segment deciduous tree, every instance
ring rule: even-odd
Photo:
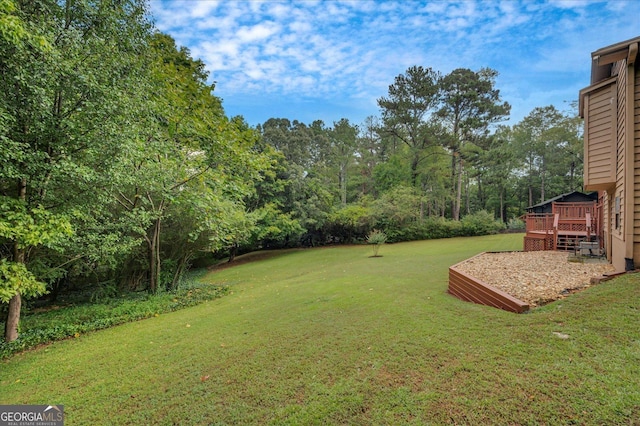
[[[100,168],[121,146],[123,123],[129,123],[135,89],[143,68],[138,56],[146,49],[145,38],[150,28],[144,2],[135,0],[92,2],[43,0],[39,1],[2,2],[3,15],[0,21],[3,25],[0,41],[0,90],[4,94],[0,99],[0,116],[3,126],[0,173],[0,193],[13,201],[8,204],[26,213],[23,220],[35,220],[37,210],[42,212],[41,217],[72,219],[74,209],[83,199]],[[5,260],[28,270],[32,248],[47,241],[45,234],[24,243],[19,235],[5,237],[14,250],[2,254]],[[21,301],[19,290],[9,303],[9,317],[5,338],[12,341],[16,336]],[[7,18],[18,24],[7,31]],[[46,228],[36,228],[43,234]]]

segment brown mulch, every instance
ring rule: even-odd
[[[613,266],[607,263],[584,263],[570,262],[568,253],[549,251],[485,253],[465,261],[457,265],[456,269],[505,292],[522,301],[528,303],[531,307],[547,303],[564,297],[575,292],[590,287],[591,277],[600,277],[614,272]]]

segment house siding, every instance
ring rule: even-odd
[[[603,228],[604,244],[605,251],[607,255],[608,260],[612,262],[612,240],[611,236],[613,227],[613,221],[612,214],[614,206],[613,204],[613,200],[608,191],[602,191]]]
[[[585,120],[584,186],[588,190],[599,190],[603,208],[602,212],[605,225],[603,235],[607,256],[618,271],[622,271],[640,267],[640,57],[638,53],[640,36],[592,52],[591,85],[580,91],[579,113]],[[605,100],[607,88],[611,90],[610,102],[614,107],[611,113],[612,122],[609,143],[612,150],[609,163],[609,169],[612,179],[607,183],[604,172],[599,169],[603,163],[595,157],[605,153],[606,128],[603,120],[605,112],[599,110],[592,105],[600,99]],[[598,126],[597,119],[602,121]]]
[[[633,121],[634,133],[634,221],[634,262],[636,266],[640,266],[640,67],[637,60],[634,67],[634,86],[633,113],[634,117]]]
[[[617,128],[616,111],[617,85],[614,83],[595,90],[587,95],[586,100],[587,113],[585,119],[585,143],[587,148],[585,152],[585,179],[585,190],[593,190],[604,189],[614,184],[616,177],[615,171],[611,166],[616,163],[616,146],[611,142],[617,139],[615,138]]]
[[[617,62],[614,67],[614,72],[616,72],[618,77],[617,82],[617,108],[616,115],[617,119],[616,146],[616,181],[614,197],[614,209],[619,209],[618,211],[614,211],[612,215],[614,219],[613,230],[613,236],[624,240],[625,202],[625,166],[626,118],[626,109],[627,73],[626,60],[622,60]]]

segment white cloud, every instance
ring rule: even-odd
[[[509,85],[501,91],[516,110],[533,109],[532,103],[546,101],[540,93],[554,93],[557,76],[576,80],[567,93],[583,84],[588,72],[590,51],[637,35],[637,18],[614,11],[622,1],[607,4],[573,0],[544,2],[486,1],[465,0],[455,1],[267,1],[152,0],[151,5],[158,27],[191,49],[194,56],[203,59],[217,85],[216,91],[225,99],[254,99],[257,106],[262,95],[289,102],[291,98],[317,99],[319,103],[332,99],[332,104],[370,106],[376,115],[375,99],[384,95],[395,77],[412,65],[422,65],[445,73],[460,67],[476,69],[487,66],[500,71],[499,82]],[[615,31],[602,31],[611,21],[615,18]],[[265,114],[277,116],[271,100]]]
[[[291,9],[288,5],[280,3],[275,2],[273,3],[269,3],[265,4],[266,9],[265,10],[266,15],[271,15],[276,19],[286,19],[291,14]],[[258,11],[254,10],[256,12]]]
[[[614,0],[616,1],[611,1],[607,2],[606,6],[608,10],[610,10],[614,12],[621,12],[627,10],[634,10],[630,7],[633,5],[637,6],[638,5],[634,2],[636,1],[631,2],[624,0]]]
[[[235,36],[239,39],[240,43],[246,43],[258,41],[267,39],[279,31],[279,26],[272,22],[264,22],[266,23],[261,23],[254,26],[245,26],[238,29]]]
[[[207,16],[213,13],[218,6],[220,2],[211,0],[210,1],[198,2],[192,5],[187,7],[190,12],[190,16],[194,18],[202,18]]]
[[[585,7],[590,4],[590,0],[553,0],[549,2],[556,7],[566,9],[580,9]]]

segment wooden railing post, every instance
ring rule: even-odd
[[[553,237],[553,251],[557,250],[558,229],[559,218],[559,214],[557,212],[554,216],[553,229],[554,236]]]

